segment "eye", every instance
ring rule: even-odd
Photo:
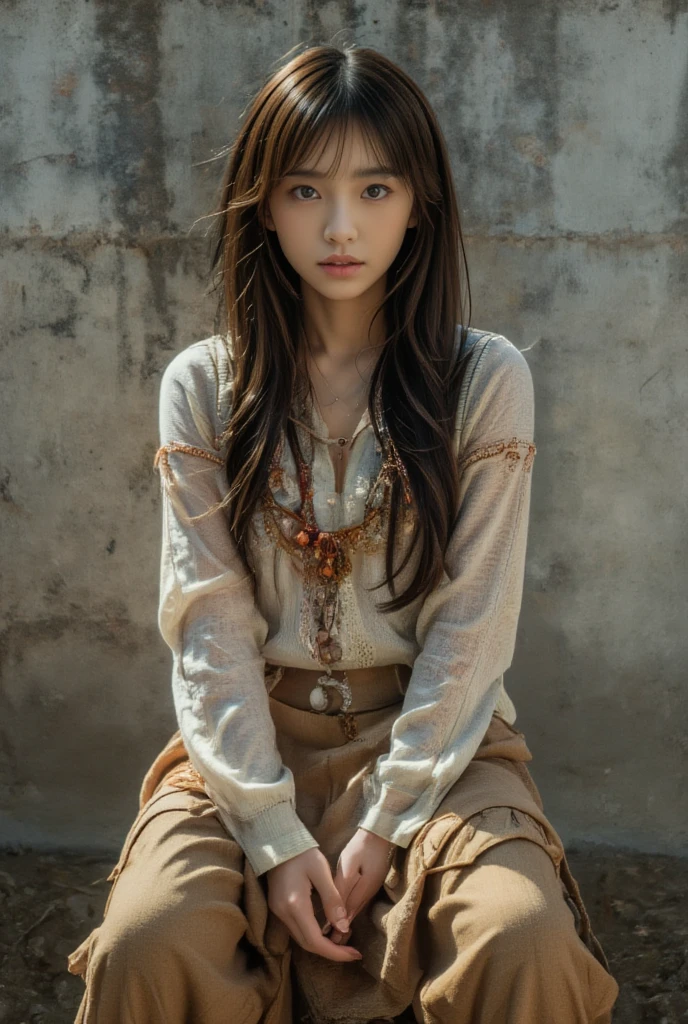
[[[384,185],[380,184],[374,184],[367,187],[365,191],[372,189],[384,189],[386,194],[391,192],[391,189]],[[379,197],[370,197],[376,199]],[[380,198],[384,198],[384,194],[383,196]]]
[[[308,190],[311,192],[315,192],[315,189],[311,186],[305,185],[297,186],[291,190],[291,194],[296,194],[299,190],[304,189]],[[299,196],[296,196],[297,199],[307,199],[312,198],[309,196],[303,197]]]

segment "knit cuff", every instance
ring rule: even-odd
[[[359,827],[371,832],[403,848],[407,848],[416,832],[425,823],[425,819],[419,815],[415,806],[418,799],[405,792],[397,790],[389,786],[381,785],[375,804],[368,807],[359,823]]]
[[[292,803],[284,802],[273,806],[248,819],[229,818],[218,808],[226,828],[243,850],[257,876],[285,861],[307,850],[319,846],[317,842],[298,817]]]

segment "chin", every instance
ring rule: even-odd
[[[308,283],[313,290],[328,298],[351,297],[362,294],[370,288],[372,282],[362,282],[361,280],[333,279],[335,278],[316,283],[307,279]]]

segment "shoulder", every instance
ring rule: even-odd
[[[467,441],[478,426],[493,432],[510,429],[523,436],[532,436],[534,425],[534,394],[531,370],[524,354],[504,335],[470,327],[465,344],[465,356],[467,363],[462,383],[457,412],[457,429]],[[457,352],[461,336],[460,326],[457,326]]]
[[[161,402],[178,400],[183,396],[190,396],[206,405],[209,413],[213,408],[218,418],[225,421],[228,416],[231,387],[230,345],[227,338],[220,335],[213,335],[204,339],[194,342],[174,356],[166,368],[161,379],[160,392]]]
[[[192,421],[204,436],[207,442],[215,444],[227,425],[231,404],[231,374],[230,351],[228,339],[220,335],[214,335],[192,343],[175,355],[167,366],[161,378],[159,404],[161,425],[166,424],[183,427]]]
[[[475,328],[469,328],[460,358],[468,360],[464,391],[480,383],[484,384],[496,373],[503,377],[509,377],[532,386],[532,375],[524,354],[508,339],[504,335]],[[458,357],[461,343],[461,325],[456,326],[455,353]]]

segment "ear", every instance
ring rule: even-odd
[[[275,226],[270,211],[269,204],[268,204],[265,211],[264,218],[264,225],[268,230],[275,231]]]
[[[418,219],[415,201],[407,223],[407,228],[413,228],[417,227],[418,223]]]

